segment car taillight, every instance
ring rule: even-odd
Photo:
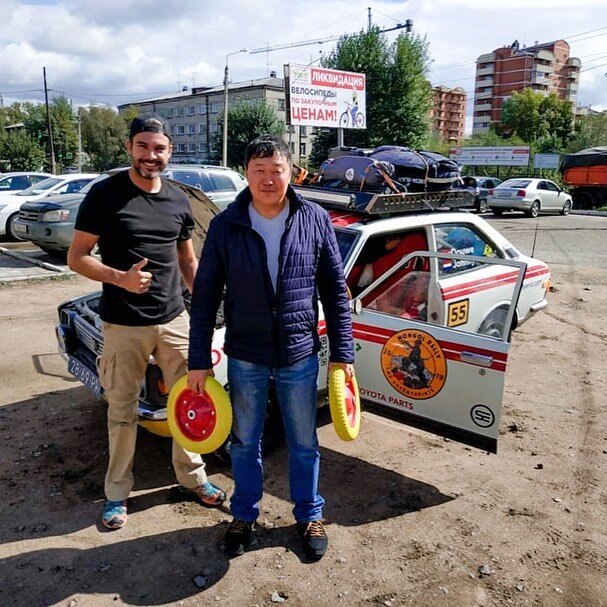
[[[518,190],[517,193],[517,197],[522,197],[524,198],[526,194],[526,191],[524,190]]]

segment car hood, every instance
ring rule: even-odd
[[[205,193],[197,189],[171,179],[166,180],[181,190],[187,195],[190,201],[195,226],[192,235],[192,241],[197,258],[201,257],[200,256],[209,225],[214,216],[218,214],[220,210]]]
[[[0,200],[2,200],[8,197],[13,197],[17,194],[24,190],[9,190],[5,191],[0,191]]]
[[[74,193],[76,194],[67,194],[51,196],[38,200],[29,201],[22,204],[20,208],[30,210],[43,210],[48,207],[56,208],[67,207],[73,207],[75,204],[79,204],[84,198],[84,194]]]

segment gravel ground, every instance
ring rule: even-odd
[[[288,497],[285,449],[267,458],[266,497],[253,551],[229,561],[222,551],[222,538],[230,518],[227,510],[208,510],[184,499],[174,490],[169,441],[140,430],[135,469],[137,487],[130,501],[128,526],[117,532],[104,532],[99,523],[107,449],[104,406],[68,375],[56,348],[53,328],[56,304],[96,287],[84,278],[4,284],[0,289],[0,517],[0,605],[94,607],[112,605],[259,606],[283,603],[288,606],[343,606],[487,607],[507,605],[543,607],[570,606],[596,607],[607,606],[607,484],[604,472],[607,461],[606,341],[607,277],[603,267],[577,272],[566,266],[552,266],[554,290],[548,308],[515,332],[507,375],[498,455],[491,455],[365,414],[360,437],[352,443],[341,442],[325,418],[319,432],[323,457],[321,487],[325,498],[330,548],[322,562],[307,563],[295,534]],[[233,486],[227,466],[213,456],[206,458],[210,479],[229,490]]]

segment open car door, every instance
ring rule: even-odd
[[[387,273],[370,285],[352,302],[354,335],[356,348],[356,373],[361,399],[366,407],[379,414],[445,437],[491,452],[496,453],[504,382],[509,348],[510,327],[523,280],[526,264],[509,260],[417,251],[406,256]],[[488,315],[494,307],[507,311],[500,334],[482,335],[454,322],[454,315],[468,313],[465,302],[444,301],[450,297],[441,278],[441,267],[458,262],[474,263],[470,272],[486,272],[492,265],[504,266],[511,278],[495,297],[488,296],[485,303]]]

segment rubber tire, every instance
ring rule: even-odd
[[[11,240],[16,241],[20,241],[27,240],[22,238],[14,232],[13,226],[14,220],[18,218],[19,213],[17,212],[8,217],[6,224],[6,236]]]
[[[561,208],[560,214],[564,216],[568,215],[571,209],[572,204],[569,200],[565,202],[562,209]]]
[[[479,199],[475,205],[475,208],[478,213],[486,213],[488,210],[487,199]]]
[[[532,203],[532,204],[528,212],[527,213],[528,216],[532,218],[536,218],[539,216],[540,208],[540,204],[537,200]]]
[[[493,208],[495,209],[491,209],[492,213],[496,216],[502,216],[504,212],[504,209],[498,208]]]
[[[329,402],[332,421],[335,430],[339,438],[345,441],[352,441],[358,436],[360,429],[361,412],[359,392],[355,376],[350,381],[350,388],[354,395],[354,424],[350,423],[346,401],[346,385],[345,372],[340,367],[334,367],[329,376],[328,388],[329,390]]]
[[[210,396],[215,408],[216,419],[213,431],[206,439],[195,440],[186,436],[179,426],[177,421],[176,408],[178,400],[182,393],[187,390],[187,374],[175,382],[169,394],[167,406],[167,417],[172,436],[182,447],[195,453],[206,454],[217,450],[224,444],[228,437],[232,426],[232,410],[228,395],[219,382],[213,377],[207,376],[205,383],[205,392]]]
[[[506,316],[508,312],[508,308],[497,308],[490,313],[482,322],[478,330],[478,334],[485,335],[501,339],[505,324]]]

